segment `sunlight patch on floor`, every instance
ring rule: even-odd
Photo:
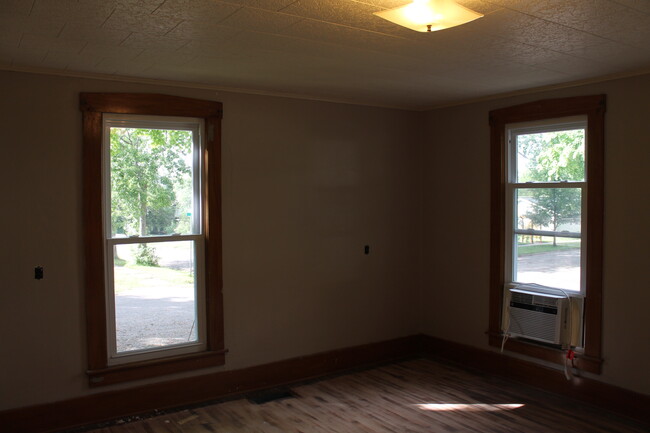
[[[473,403],[469,404],[451,403],[445,403],[443,404],[417,404],[415,406],[423,410],[434,411],[497,411],[518,409],[524,406],[524,404],[487,404]]]

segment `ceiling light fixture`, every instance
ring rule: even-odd
[[[453,0],[413,0],[412,3],[403,6],[374,13],[375,15],[392,22],[416,31],[425,32],[432,32],[456,26],[467,23],[483,16],[483,14],[468,9],[458,4]]]

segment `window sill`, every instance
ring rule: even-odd
[[[225,364],[225,355],[227,350],[220,351],[212,351],[166,358],[137,362],[87,371],[90,387],[96,387],[105,386],[120,383],[198,369],[219,366]]]
[[[518,339],[508,339],[505,345],[504,350],[517,353],[560,365],[564,365],[566,354],[563,350],[542,345]],[[595,374],[600,374],[603,361],[601,358],[590,357],[583,354],[577,354],[573,364],[580,370]],[[503,334],[499,333],[489,333],[489,345],[500,348],[502,344]]]

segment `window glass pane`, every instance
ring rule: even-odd
[[[581,214],[582,192],[580,188],[523,188],[515,190],[516,206],[516,228],[523,230],[533,229],[547,231],[581,233]]]
[[[117,353],[139,350],[159,348],[166,346],[198,342],[196,304],[194,246],[194,241],[172,241],[157,243],[139,243],[118,245],[114,246],[114,289]]]
[[[585,129],[574,129],[561,131],[516,135],[516,150],[517,154],[516,163],[517,167],[516,174],[516,182],[520,183],[527,182],[585,181]]]
[[[525,235],[517,235],[515,250],[516,263],[514,281],[521,283],[534,283],[569,290],[580,291],[581,240],[573,238],[531,236]]]
[[[127,128],[111,127],[110,131],[111,237],[168,235],[176,233],[189,234],[193,232],[193,135],[193,131]]]

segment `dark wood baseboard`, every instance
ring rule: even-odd
[[[562,371],[553,369],[502,354],[428,336],[421,335],[420,340],[422,355],[434,358],[440,358],[452,361],[461,366],[467,367],[481,372],[499,376],[582,401],[625,416],[650,424],[650,396],[641,394],[595,380],[586,378],[576,377],[571,381],[567,380]]]
[[[419,356],[420,336],[412,336],[382,342],[369,344],[301,357],[238,370],[220,372],[146,385],[137,386],[123,390],[109,391],[59,402],[9,410],[0,412],[0,430],[7,433],[36,433],[53,432],[96,423],[126,416],[150,412],[156,409],[165,409],[195,404],[262,389],[302,381],[366,366]]]
[[[594,380],[576,377],[572,382],[567,381],[562,372],[508,356],[424,335],[417,335],[306,356],[238,370],[219,372],[95,394],[59,402],[9,410],[0,412],[0,430],[9,433],[42,433],[59,431],[132,415],[147,413],[157,409],[166,409],[191,405],[243,394],[249,392],[298,382],[378,364],[421,356],[449,360],[461,366],[485,373],[499,376],[579,400],[650,424],[650,397]]]

